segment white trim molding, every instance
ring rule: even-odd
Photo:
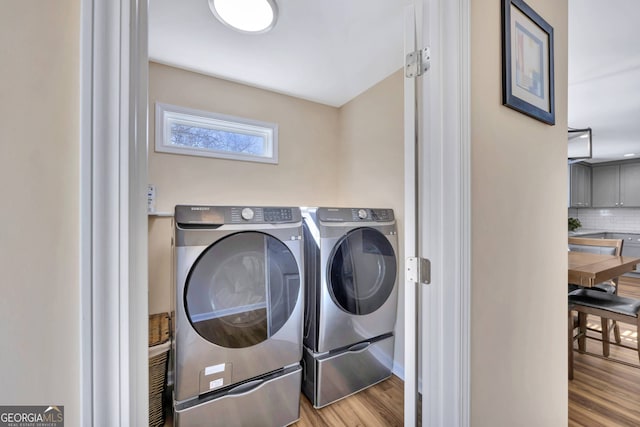
[[[416,161],[417,161],[416,93],[417,87],[415,77],[405,77],[403,86],[404,98],[404,246],[405,264],[408,257],[418,257],[417,244],[417,190],[418,186]],[[404,381],[404,426],[417,426],[418,406],[418,348],[419,338],[417,334],[418,328],[418,315],[419,289],[417,284],[407,278],[406,269],[400,282],[404,288],[404,326],[404,364],[401,377]],[[404,21],[404,52],[405,56],[416,51],[417,35],[416,23],[417,9],[420,4],[405,6]]]
[[[81,44],[81,152],[80,159],[81,189],[81,309],[81,425],[108,425],[136,426],[148,424],[148,374],[147,227],[146,203],[147,159],[147,0],[121,0],[109,2],[94,0],[82,0]]]
[[[422,368],[423,426],[468,426],[470,409],[470,315],[470,152],[469,19],[470,7],[469,0],[425,0],[423,8],[422,31],[422,45],[431,48],[431,69],[423,76],[419,106],[421,144],[420,161],[420,218],[422,226],[419,231],[421,256],[430,259],[432,264],[431,284],[422,289],[422,329],[421,338],[422,356],[420,362]]]

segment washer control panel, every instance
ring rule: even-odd
[[[287,207],[232,207],[230,211],[230,223],[249,223],[253,224],[258,223],[287,223],[300,221],[301,217],[299,208]]]
[[[176,223],[193,228],[198,226],[207,227],[220,226],[226,224],[250,224],[281,223],[295,223],[301,221],[301,213],[299,207],[282,207],[216,206],[176,206],[175,213],[175,217]]]

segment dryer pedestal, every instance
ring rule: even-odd
[[[301,389],[316,409],[323,407],[378,383],[390,377],[392,373],[394,344],[394,337],[391,333],[341,349],[321,354],[314,353],[308,348],[304,347],[303,358],[304,379]]]
[[[189,427],[200,426],[218,426],[222,427],[235,426],[287,426],[294,423],[299,419],[300,409],[300,389],[302,377],[302,369],[299,364],[277,372],[255,379],[225,392],[214,393],[208,396],[174,404],[174,427],[185,426]]]

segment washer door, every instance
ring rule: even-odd
[[[228,348],[242,348],[259,344],[273,335],[286,323],[293,311],[300,291],[300,274],[295,258],[287,246],[276,238],[260,232],[240,232],[226,237],[209,246],[195,262],[187,278],[184,294],[185,312],[194,329],[205,339],[214,344]]]
[[[329,269],[330,291],[335,302],[344,310],[352,314],[363,315],[369,314],[380,308],[391,294],[395,285],[397,269],[397,263],[394,250],[387,238],[380,232],[371,228],[361,228],[350,231],[337,244],[329,260]]]

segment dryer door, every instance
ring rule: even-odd
[[[267,234],[252,231],[232,234],[214,243],[203,252],[194,264],[187,278],[184,294],[185,312],[194,329],[205,339],[217,345],[228,348],[242,348],[256,345],[274,335],[286,322],[293,312],[300,290],[300,273],[295,258],[287,246],[279,240]]]
[[[393,290],[396,281],[397,265],[395,253],[389,240],[380,232],[372,228],[361,228],[350,231],[337,243],[329,260],[329,269],[330,291],[335,302],[344,310],[352,314],[363,315],[369,314],[380,308],[389,297]]]

